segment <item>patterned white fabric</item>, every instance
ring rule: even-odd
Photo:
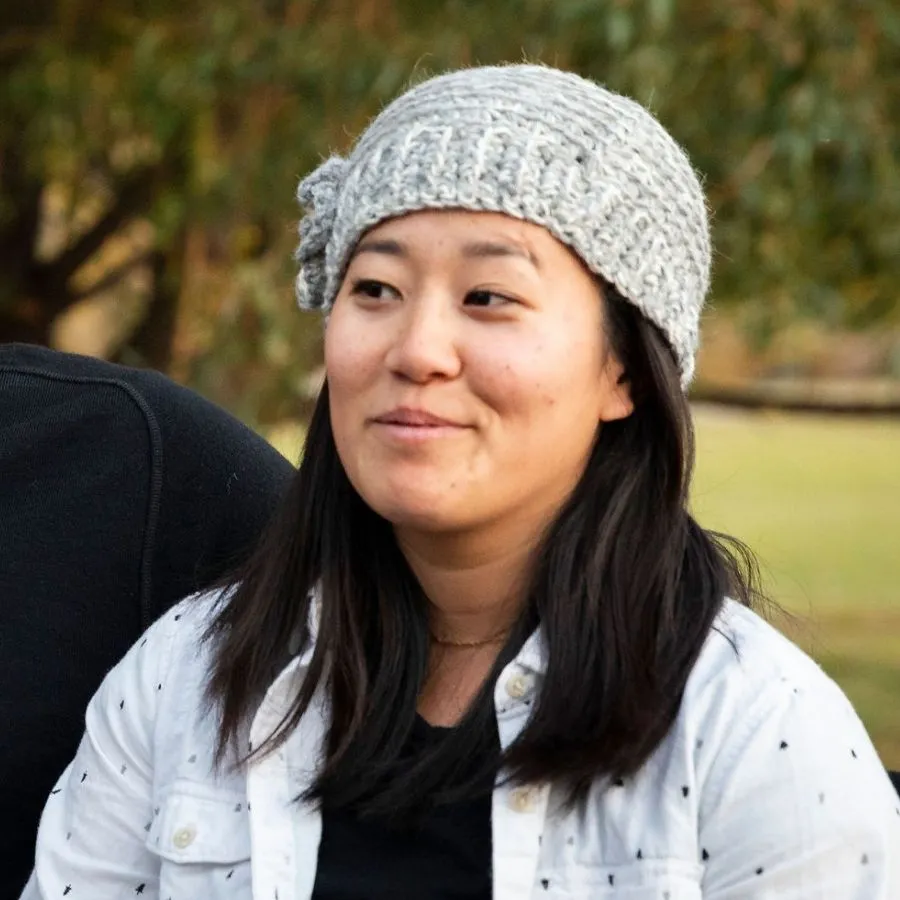
[[[545,786],[495,788],[492,817],[494,897],[498,900],[581,898],[636,900],[894,900],[900,899],[900,803],[861,723],[838,687],[804,654],[753,613],[729,601],[694,668],[674,727],[636,778],[621,784],[596,784],[584,810],[562,811],[556,791]],[[209,597],[189,598],[156,623],[108,676],[88,707],[85,739],[48,799],[38,835],[36,866],[23,900],[116,900],[138,896],[155,900],[306,900],[314,885],[321,820],[315,809],[292,801],[313,777],[328,717],[321,695],[284,748],[238,773],[214,776],[211,769],[214,717],[205,714],[202,697],[208,658],[197,642],[214,602]],[[531,639],[495,685],[495,703],[501,743],[507,747],[524,726],[546,665],[539,633]],[[249,739],[258,742],[278,724],[310,659],[309,651],[293,660],[271,686],[253,722]]]

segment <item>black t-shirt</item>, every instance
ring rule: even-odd
[[[361,820],[350,812],[323,809],[323,825],[314,890],[312,900],[469,900],[490,900],[492,892],[491,794],[487,793],[473,800],[439,807],[422,818],[415,826],[392,828],[379,821]],[[441,740],[448,730],[431,726],[419,717],[405,755],[414,755],[429,742]]]
[[[285,489],[294,469],[272,447],[225,411],[156,372],[128,368],[93,359],[29,346],[0,344],[0,750],[0,807],[5,823],[0,861],[0,900],[18,896],[33,865],[37,823],[50,789],[75,753],[83,730],[85,706],[105,675],[151,622],[177,601],[219,577],[250,549]]]

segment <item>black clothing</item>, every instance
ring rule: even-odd
[[[404,828],[391,827],[379,821],[361,820],[349,812],[323,808],[321,838],[315,884],[312,900],[469,900],[489,900],[492,896],[492,866],[491,795],[489,791],[468,802],[442,806],[426,814],[418,824]],[[419,717],[403,757],[412,758],[431,742],[441,740],[448,729],[434,727]]]
[[[0,723],[0,803],[6,824],[0,869],[0,898],[17,897],[34,863],[35,836],[41,810],[58,776],[74,755],[84,727],[84,710],[101,680],[147,626],[175,602],[223,574],[250,549],[288,483],[293,467],[262,439],[221,409],[156,372],[131,369],[92,359],[21,345],[0,345]]]

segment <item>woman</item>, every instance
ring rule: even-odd
[[[693,433],[683,388],[690,382],[711,257],[703,192],[684,154],[645,109],[574,75],[532,65],[467,70],[431,79],[393,102],[369,127],[346,160],[332,158],[301,184],[300,301],[330,313],[325,336],[326,381],[311,423],[303,462],[277,521],[250,566],[221,593],[184,603],[154,626],[107,679],[88,710],[84,745],[48,801],[38,839],[36,870],[25,897],[294,898],[711,898],[895,898],[900,896],[900,815],[891,787],[860,722],[839,689],[805,656],[749,610],[753,594],[738,555],[698,526],[686,512]]]

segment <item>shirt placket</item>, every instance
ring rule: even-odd
[[[312,893],[321,828],[321,816],[315,807],[297,799],[312,782],[315,763],[319,758],[324,728],[319,701],[315,699],[299,725],[276,751],[261,758],[250,766],[247,778],[251,840],[253,900],[308,900]],[[297,662],[282,673],[270,688],[251,726],[251,746],[258,746],[278,727],[295,696],[296,681],[303,674]],[[292,764],[293,760],[304,760],[303,768]]]
[[[504,784],[502,772],[492,797],[493,883],[493,900],[522,900],[531,896],[537,875],[542,836],[548,807],[549,786]],[[535,684],[534,674],[515,661],[503,671],[495,690],[495,706],[501,747],[505,751],[519,735],[528,720]]]

